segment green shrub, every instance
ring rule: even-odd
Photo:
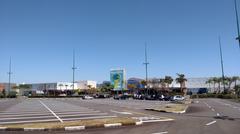
[[[223,94],[223,99],[234,99],[234,96],[230,94],[225,94],[224,96]]]
[[[224,95],[222,94],[217,94],[217,98],[223,98]]]
[[[4,98],[4,94],[2,93],[0,93],[0,98]]]
[[[193,94],[195,95],[191,95],[191,97],[192,99],[197,98],[197,95]]]
[[[16,98],[17,92],[15,91],[10,91],[7,96],[9,98]]]
[[[216,98],[216,94],[210,93],[206,95],[208,96],[206,97],[211,98]]]
[[[230,94],[217,94],[209,93],[207,94],[203,94],[193,95],[190,97],[194,99],[195,98],[215,98],[230,99],[235,99],[236,97]]]

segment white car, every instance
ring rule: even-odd
[[[183,101],[185,98],[183,96],[179,95],[175,95],[173,98],[173,101]]]
[[[82,97],[84,98],[82,99],[89,99],[87,100],[92,99],[94,98],[88,95],[86,95]]]

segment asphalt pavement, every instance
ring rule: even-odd
[[[5,105],[10,107],[4,109],[0,111],[0,125],[13,124],[29,123],[50,122],[59,122],[70,121],[88,119],[110,118],[115,116],[108,113],[102,112],[98,110],[88,108],[80,106],[74,105],[60,101],[56,99],[26,99],[14,105],[10,106],[12,103],[12,99],[9,103],[9,105],[5,104]]]
[[[139,126],[129,126],[117,128],[101,129],[95,129],[79,131],[66,132],[62,131],[54,132],[33,132],[36,133],[67,133],[98,134],[118,134],[122,133],[141,134],[163,134],[167,133],[172,134],[239,134],[240,130],[239,123],[240,125],[240,104],[228,100],[216,99],[196,99],[193,104],[191,104],[186,114],[178,114],[162,113],[151,111],[147,111],[143,109],[146,107],[164,104],[169,102],[154,101],[134,100],[126,100],[98,99],[91,100],[69,99],[43,99],[42,102],[53,111],[56,112],[63,110],[63,112],[70,112],[67,110],[78,111],[82,110],[91,111],[95,111],[101,113],[105,113],[104,117],[105,116],[113,116],[148,117],[169,117],[175,119],[174,121],[164,122],[157,122],[147,123],[143,125]],[[22,102],[18,103],[13,106],[1,111],[7,112],[11,111],[26,112],[25,109],[21,109],[22,111],[19,109],[26,104],[32,107],[37,107],[30,110],[34,111],[43,110],[47,111],[48,109],[44,105],[43,106],[37,98],[33,100],[26,100]],[[31,132],[7,132],[10,133],[33,133]],[[69,117],[62,116],[59,118],[68,119]],[[3,105],[8,106],[7,103]],[[55,114],[59,116],[59,113]]]

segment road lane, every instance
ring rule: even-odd
[[[111,105],[111,102],[103,101],[102,100],[101,104],[94,102],[90,104],[91,100],[87,101],[75,100],[77,101],[69,100],[57,100],[66,103],[63,105],[72,105],[80,107],[87,107],[92,110],[93,108],[97,110],[102,111],[101,109],[106,109],[105,112],[112,110],[122,112],[126,109],[135,116],[134,112],[138,113],[142,113],[144,115],[162,116],[166,116],[174,118],[176,120],[169,122],[161,122],[149,123],[139,126],[130,126],[117,128],[111,129],[113,128],[107,129],[94,129],[81,131],[82,134],[120,134],[124,133],[139,134],[150,134],[154,133],[167,132],[173,134],[230,134],[228,133],[235,134],[239,134],[240,130],[239,123],[240,125],[240,121],[236,118],[234,120],[222,119],[216,119],[217,112],[218,113],[227,115],[231,115],[231,117],[237,117],[239,113],[235,112],[239,109],[233,107],[238,107],[238,104],[234,104],[234,103],[223,100],[224,103],[235,105],[230,109],[230,105],[220,104],[218,99],[199,99],[197,103],[192,104],[189,108],[188,113],[184,114],[176,114],[162,113],[151,111],[145,111],[141,109],[144,105],[150,105],[150,102],[139,101],[140,104],[143,103],[143,105],[133,104],[137,101],[131,103],[124,107],[118,102],[114,102]],[[62,134],[66,132],[53,132],[56,133]],[[134,105],[136,107],[131,109],[129,107]],[[79,133],[79,131],[74,132],[67,132],[70,133]],[[39,132],[42,133],[50,133],[48,132]],[[116,104],[120,104],[119,108]],[[124,102],[123,105],[127,105]],[[156,103],[155,101],[151,103]],[[58,103],[57,105],[62,103]],[[52,102],[53,100],[49,101]]]

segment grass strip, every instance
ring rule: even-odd
[[[64,123],[57,122],[41,123],[37,123],[19,124],[5,125],[1,125],[0,127],[17,128],[40,128],[53,129],[57,129],[66,127],[77,126],[86,126],[87,128],[96,127],[100,127],[105,125],[103,124],[107,124],[122,123],[124,125],[130,125],[135,124],[138,120],[127,117],[115,117],[117,118],[112,118],[96,119],[86,120],[72,121],[62,122]]]
[[[148,110],[152,110],[156,111],[165,112],[176,113],[184,111],[188,105],[186,104],[168,104],[164,105],[152,108],[146,109]]]

